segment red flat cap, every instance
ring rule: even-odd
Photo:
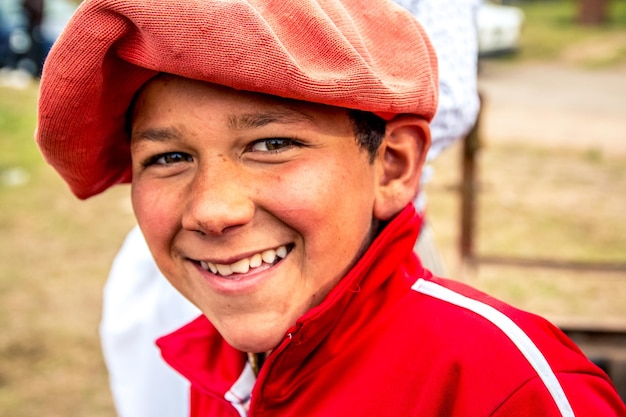
[[[387,0],[84,0],[48,56],[41,80],[38,123],[36,138],[42,152],[79,198],[88,198],[118,183],[129,182],[131,178],[129,142],[126,126],[126,114],[133,97],[143,84],[158,73],[163,72],[246,90],[295,99],[373,112],[387,119],[402,113],[418,114],[430,121],[434,115],[437,104],[437,66],[435,54],[423,30],[412,15]]]

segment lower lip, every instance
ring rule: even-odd
[[[205,280],[215,292],[227,295],[239,295],[249,293],[254,291],[265,281],[275,274],[287,257],[282,259],[277,263],[270,266],[263,265],[245,274],[233,274],[227,277],[223,277],[215,274],[202,268],[198,263],[194,263],[195,267],[202,275]]]

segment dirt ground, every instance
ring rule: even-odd
[[[596,259],[611,258],[623,263],[626,240],[619,238],[595,249],[587,237],[609,231],[617,237],[626,224],[626,101],[626,68],[588,69],[560,63],[516,63],[495,60],[480,63],[479,86],[483,100],[479,137],[484,147],[479,162],[481,192],[479,198],[482,205],[493,204],[477,214],[478,231],[475,246],[480,255],[500,249],[494,235],[508,235],[501,248],[516,240],[525,241],[526,247],[516,246],[517,254],[531,258],[539,254],[546,258],[557,256],[579,260],[594,251]],[[481,265],[469,274],[459,268],[457,245],[459,221],[435,223],[435,229],[446,263],[451,266],[450,276],[458,277],[520,307],[539,313],[559,323],[571,322],[611,326],[626,329],[626,270],[621,272],[539,269],[530,269],[508,266]],[[439,191],[457,180],[446,178],[449,162],[437,160],[435,164],[435,191],[430,193],[431,219],[436,217],[436,210],[448,210],[440,217],[457,217],[458,201],[448,202],[449,210],[439,200],[446,199]],[[503,220],[499,229],[484,227],[499,215]],[[439,159],[453,159],[453,169],[458,171],[458,155],[443,154]],[[554,219],[541,219],[543,209]],[[499,157],[507,160],[493,163]],[[534,160],[533,152],[540,154]]]
[[[626,68],[596,69],[586,69],[565,64],[551,63],[510,63],[498,61],[483,61],[480,66],[479,85],[483,98],[485,116],[482,126],[485,137],[494,142],[505,142],[532,143],[551,148],[564,148],[599,151],[605,154],[626,154]]]

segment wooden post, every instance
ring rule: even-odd
[[[484,99],[479,92],[480,105],[478,115],[475,124],[471,130],[463,140],[462,163],[462,175],[460,191],[461,195],[461,226],[459,243],[460,259],[462,265],[472,261],[475,255],[474,248],[476,208],[477,177],[476,168],[476,157],[480,148],[479,125]]]

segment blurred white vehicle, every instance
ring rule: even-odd
[[[518,7],[495,4],[488,1],[483,1],[478,10],[477,19],[479,54],[481,56],[488,56],[514,52],[519,48],[521,32],[525,17],[523,11]]]

